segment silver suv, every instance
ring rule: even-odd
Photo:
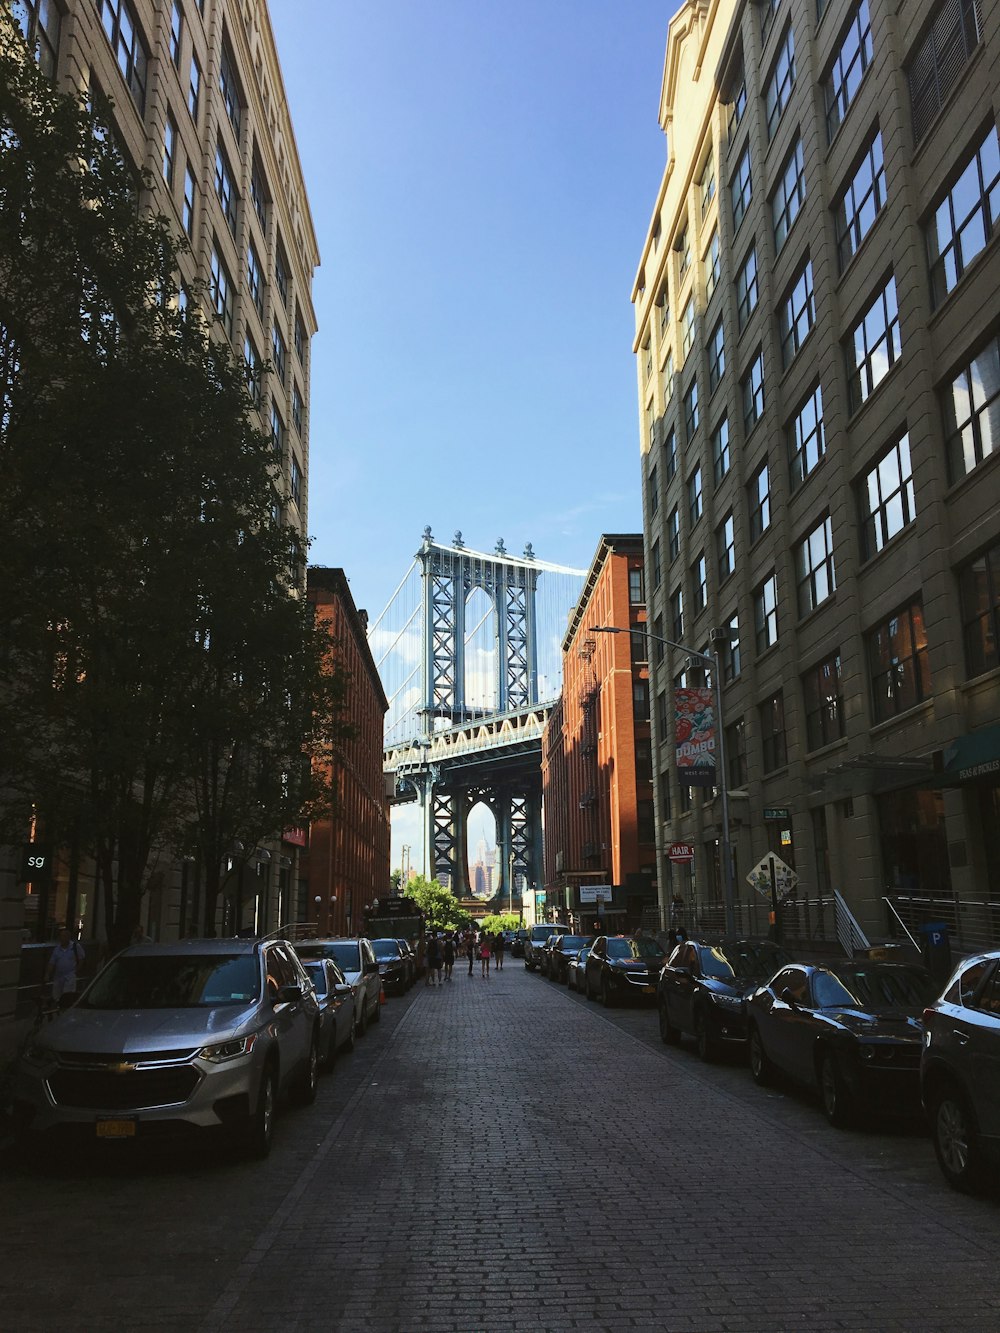
[[[524,942],[524,950],[523,954],[525,970],[534,971],[542,965],[544,957],[544,947],[549,937],[555,934],[567,934],[571,932],[569,926],[556,923],[542,923],[531,926]]]
[[[92,1140],[151,1140],[191,1128],[223,1128],[239,1146],[258,1157],[270,1150],[276,1105],[285,1091],[304,1104],[315,1099],[319,1053],[319,1011],[312,983],[292,949],[286,942],[221,939],[131,947],[118,954],[102,969],[73,1006],[30,1040],[14,1077],[15,1121],[24,1132],[73,1131]]]

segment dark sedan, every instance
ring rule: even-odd
[[[765,1085],[776,1068],[801,1084],[817,1089],[826,1118],[836,1126],[848,1125],[860,1111],[919,1115],[919,1070],[923,1031],[920,1015],[937,990],[931,975],[919,965],[860,960],[821,967],[796,963],[783,969],[747,1001],[748,1038],[751,1069],[756,1082]]]
[[[570,963],[586,948],[592,943],[592,936],[561,935],[553,938],[547,951],[547,975],[554,981],[564,984],[568,981]]]
[[[660,975],[657,991],[660,1036],[664,1043],[675,1044],[684,1032],[695,1037],[699,1057],[709,1062],[727,1042],[743,1043],[747,1036],[745,1005],[747,997],[782,966],[792,961],[792,957],[768,939],[730,939],[716,944],[693,940],[684,941],[674,950]]]
[[[356,1020],[354,992],[337,965],[332,959],[314,959],[303,964],[313,982],[320,1011],[320,1063],[324,1069],[329,1069],[333,1064],[338,1049],[342,1047],[353,1052],[356,1039]]]
[[[567,985],[569,989],[583,993],[585,988],[584,982],[586,962],[590,952],[590,942],[575,956],[568,961],[567,970]]]
[[[600,936],[593,943],[585,965],[584,988],[588,999],[596,997],[607,1006],[631,999],[652,1000],[656,993],[656,982],[665,958],[664,950],[653,937]]]
[[[379,938],[371,941],[379,969],[382,984],[387,994],[391,993],[402,994],[408,987],[409,962],[398,940],[394,938]]]

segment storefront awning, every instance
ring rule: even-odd
[[[994,725],[959,737],[943,750],[944,777],[958,783],[992,778],[1000,780],[1000,725]]]

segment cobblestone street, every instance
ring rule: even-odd
[[[264,1165],[217,1157],[214,1148],[183,1156],[104,1155],[59,1168],[22,1163],[9,1151],[2,1162],[4,1267],[0,1282],[0,1328],[14,1330],[115,1329],[408,1331],[555,1330],[949,1330],[1000,1326],[996,1267],[1000,1204],[952,1194],[940,1178],[929,1141],[918,1130],[833,1131],[805,1095],[757,1089],[737,1060],[706,1067],[688,1050],[661,1047],[652,1010],[603,1010],[509,963],[487,983],[458,967],[453,984],[392,1000],[353,1055],[341,1057],[313,1107],[281,1116],[274,1152]]]

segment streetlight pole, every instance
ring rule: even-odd
[[[724,736],[725,732],[723,710],[721,653],[717,651],[713,654],[705,653],[637,627],[591,626],[589,632],[615,634],[641,634],[645,639],[663,644],[696,660],[711,671],[715,703],[716,747],[717,758],[716,775],[721,797],[722,813],[722,844],[724,909],[726,934],[731,938],[736,935],[735,900],[730,832],[728,789]],[[713,631],[712,639],[723,638],[727,635],[724,631]]]
[[[514,875],[515,854],[512,848],[508,856],[508,867],[509,871],[508,878],[508,913],[512,915],[512,902]]]

